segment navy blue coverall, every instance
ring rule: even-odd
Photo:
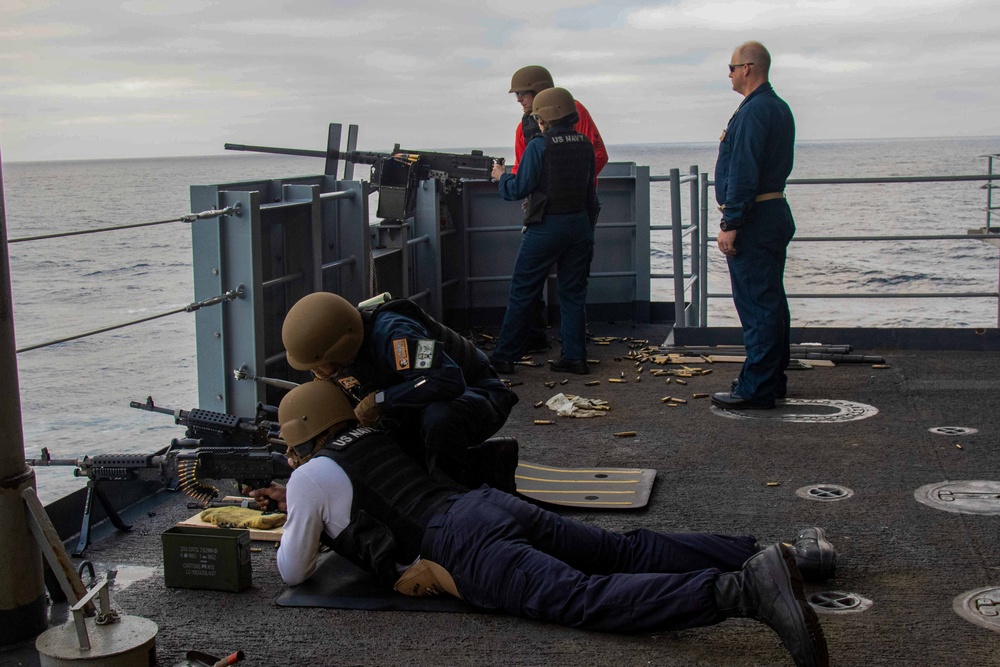
[[[735,572],[758,550],[756,537],[689,533],[663,533],[642,529],[619,534],[555,514],[496,490],[485,487],[460,495],[446,512],[432,516],[423,540],[422,555],[444,567],[451,574],[463,599],[479,609],[500,610],[527,618],[591,630],[626,633],[681,629],[713,624],[724,620],[713,599],[713,585],[720,572]]]
[[[470,369],[465,371],[444,352],[442,343],[433,340],[427,328],[415,319],[398,312],[382,311],[365,324],[365,335],[356,360],[341,372],[338,382],[358,399],[380,389],[385,392],[380,412],[386,426],[392,430],[400,441],[422,443],[426,451],[410,453],[425,461],[429,470],[439,467],[455,480],[470,482],[465,477],[468,450],[494,435],[503,425],[518,397],[497,376],[486,355],[477,349]]]
[[[742,325],[746,357],[733,395],[764,405],[773,405],[776,396],[784,396],[787,384],[786,370],[789,362],[789,338],[790,316],[783,280],[788,245],[795,232],[794,221],[785,197],[755,202],[755,198],[766,194],[783,192],[793,165],[794,120],[788,105],[776,95],[770,83],[765,82],[747,96],[732,117],[721,140],[715,174],[716,201],[723,207],[722,229],[737,230],[735,255],[727,257],[735,306]]]
[[[511,280],[508,306],[493,355],[498,361],[518,361],[524,352],[527,337],[532,330],[533,304],[540,296],[551,267],[556,264],[560,307],[560,330],[562,342],[562,359],[574,361],[585,361],[586,303],[590,259],[592,255],[594,232],[589,213],[585,210],[578,213],[546,214],[540,223],[528,225],[524,229]],[[499,192],[506,201],[523,199],[536,190],[545,164],[546,141],[542,135],[529,141],[516,175],[504,174],[499,181]],[[596,206],[596,196],[593,186],[594,174],[592,168],[588,176],[590,207]],[[561,128],[556,121],[552,130]]]

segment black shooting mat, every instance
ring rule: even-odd
[[[608,468],[566,468],[545,466],[521,461],[516,470],[516,484],[518,493],[533,500],[548,504],[587,508],[612,509],[636,509],[644,507],[648,502],[656,473],[656,469]]]
[[[286,589],[276,600],[277,605],[285,607],[313,607],[383,611],[400,611],[473,612],[473,608],[462,601],[446,594],[429,597],[412,597],[403,595],[378,583],[371,575],[333,553],[320,555],[320,563],[312,576],[301,584]]]

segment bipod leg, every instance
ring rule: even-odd
[[[92,524],[92,515],[94,496],[98,499],[108,518],[116,528],[122,531],[130,531],[132,527],[124,523],[114,507],[98,484],[95,480],[89,480],[87,486],[88,488],[78,544],[72,553],[73,557],[81,557],[83,553],[90,543],[90,535]]]

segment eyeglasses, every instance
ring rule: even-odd
[[[736,63],[728,65],[730,73],[733,73],[738,67],[754,65],[756,63],[750,62],[744,63]]]
[[[519,99],[525,97],[529,95],[534,95],[536,91],[528,90],[523,91],[515,91],[515,96]]]

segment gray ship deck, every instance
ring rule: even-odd
[[[1000,586],[997,517],[943,512],[916,502],[913,491],[924,485],[947,480],[997,479],[1000,461],[996,435],[1000,427],[996,397],[1000,388],[1000,352],[855,351],[885,356],[891,368],[874,370],[869,364],[820,368],[791,374],[789,398],[836,399],[872,405],[880,411],[873,418],[835,423],[783,423],[762,419],[728,419],[713,412],[708,399],[691,399],[690,393],[724,390],[737,370],[736,364],[696,364],[714,371],[681,387],[644,373],[639,383],[631,360],[615,361],[629,350],[620,342],[590,348],[591,357],[601,359],[589,378],[571,376],[568,385],[547,389],[542,382],[559,378],[544,368],[519,368],[514,377],[521,400],[501,434],[518,437],[526,461],[561,466],[651,467],[659,471],[648,508],[635,511],[559,511],[613,529],[651,528],[664,531],[752,532],[764,543],[791,537],[799,526],[823,525],[840,552],[836,579],[824,584],[807,584],[807,593],[836,590],[855,593],[873,602],[866,612],[821,616],[833,666],[880,665],[997,664],[1000,635],[963,619],[951,609],[956,596],[979,587]],[[364,664],[459,665],[792,665],[792,661],[770,629],[749,620],[730,621],[709,628],[635,636],[589,633],[500,615],[349,611],[276,607],[274,602],[283,590],[270,544],[253,555],[253,588],[238,594],[169,589],[163,586],[160,533],[191,513],[180,493],[137,522],[133,532],[104,534],[85,554],[101,570],[126,564],[155,568],[152,576],[111,592],[120,610],[158,623],[157,651],[161,665],[173,665],[191,648],[219,655],[243,648],[248,665]],[[532,425],[546,410],[533,405],[561,390],[610,401],[611,410],[601,419],[560,419],[552,426]],[[850,487],[856,495],[836,503],[798,498],[796,489],[820,482]],[[591,325],[593,335],[625,335],[660,343],[668,328],[648,325],[628,329]],[[2,664],[35,664],[23,646],[0,650]],[[930,433],[928,428],[954,425],[977,428],[979,434],[951,437]],[[659,399],[687,393],[688,404],[668,408]],[[636,431],[635,438],[614,438],[618,431]],[[609,384],[624,370],[627,384]],[[591,379],[602,380],[599,386],[583,387]]]

